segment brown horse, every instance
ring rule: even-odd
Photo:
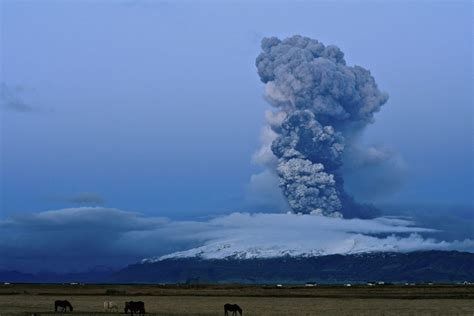
[[[59,307],[61,308],[61,312],[67,312],[67,309],[68,307],[71,312],[73,311],[73,307],[69,301],[67,300],[56,300],[55,303],[55,312],[57,312]]]
[[[132,301],[126,302],[125,301],[125,306],[124,311],[126,315],[130,310],[132,316],[134,315],[134,312],[138,313],[138,315],[144,315],[145,313],[145,309],[144,302],[140,301],[135,301],[137,302]]]
[[[243,312],[240,306],[236,304],[225,304],[224,306],[225,316],[227,316],[230,314],[227,312],[232,312],[232,316],[236,316],[237,315],[237,311],[241,316],[243,313]]]

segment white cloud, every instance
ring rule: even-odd
[[[138,230],[144,230],[156,227],[158,225],[162,225],[168,221],[166,218],[146,217],[139,213],[125,211],[113,208],[93,207],[80,207],[76,208],[70,208],[18,215],[0,222],[0,227],[7,229],[10,228],[24,228],[42,230],[53,228],[67,230],[78,228],[86,231],[98,228],[102,230],[108,229],[112,229],[123,232]]]
[[[207,240],[203,246],[161,257],[161,258],[199,256],[206,258],[221,258],[232,256],[243,258],[264,257],[272,257],[284,255],[320,255],[388,251],[398,251],[403,252],[432,249],[445,250],[457,249],[474,251],[474,240],[452,243],[423,237],[422,233],[434,233],[432,229],[414,226],[414,223],[408,220],[393,218],[379,218],[371,220],[332,218],[320,216],[287,214],[257,214],[235,213],[214,219],[209,222],[208,230],[203,232],[201,238]]]

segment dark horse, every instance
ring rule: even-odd
[[[243,313],[243,312],[239,305],[235,304],[225,304],[224,306],[225,316],[227,316],[230,314],[227,312],[232,312],[232,316],[236,316],[237,315],[237,311],[241,316]]]
[[[125,302],[125,306],[124,311],[126,315],[130,310],[132,316],[133,316],[134,312],[138,313],[138,315],[144,315],[145,313],[145,309],[144,302],[140,301],[134,302],[135,301],[131,301],[129,302]]]
[[[55,303],[55,312],[57,312],[59,307],[61,308],[61,312],[67,312],[67,309],[68,307],[71,312],[73,311],[73,307],[69,301],[67,300],[56,300]]]

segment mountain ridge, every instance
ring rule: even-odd
[[[144,262],[132,264],[120,270],[98,269],[75,273],[25,273],[18,271],[0,270],[0,283],[143,283],[239,283],[248,284],[305,283],[309,282],[325,284],[348,283],[365,283],[369,281],[381,281],[393,283],[413,282],[418,283],[428,282],[443,283],[474,282],[474,253],[467,252],[430,250],[404,253],[394,252],[380,252],[315,256],[286,256],[267,258],[241,258],[207,259],[195,257],[187,258],[172,258],[154,262]]]
[[[382,280],[388,282],[422,282],[427,281],[453,283],[451,282],[474,281],[474,254],[467,252],[430,250],[404,253],[396,252],[380,252],[349,254],[341,254],[307,257],[284,256],[280,257],[243,259],[239,258],[205,259],[197,257],[179,258],[172,258],[151,262],[144,262],[132,265],[115,273],[112,278],[118,282],[155,283],[184,283],[188,282],[207,283],[224,283],[228,282],[249,283],[299,283],[310,282],[325,283],[366,282],[370,280]]]

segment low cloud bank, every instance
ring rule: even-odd
[[[198,255],[209,258],[220,258],[228,256],[249,257],[268,257],[285,254],[296,255],[309,255],[364,252],[369,251],[399,251],[403,252],[429,249],[469,251],[474,252],[474,240],[468,239],[452,242],[436,240],[436,230],[416,226],[412,221],[400,218],[385,217],[368,220],[332,218],[310,215],[255,213],[234,213],[204,221],[178,221],[110,208],[96,207],[82,207],[57,210],[11,217],[0,221],[0,269],[16,269],[33,272],[42,270],[59,271],[81,270],[96,265],[119,267],[147,258],[166,258],[172,256],[191,256]]]

